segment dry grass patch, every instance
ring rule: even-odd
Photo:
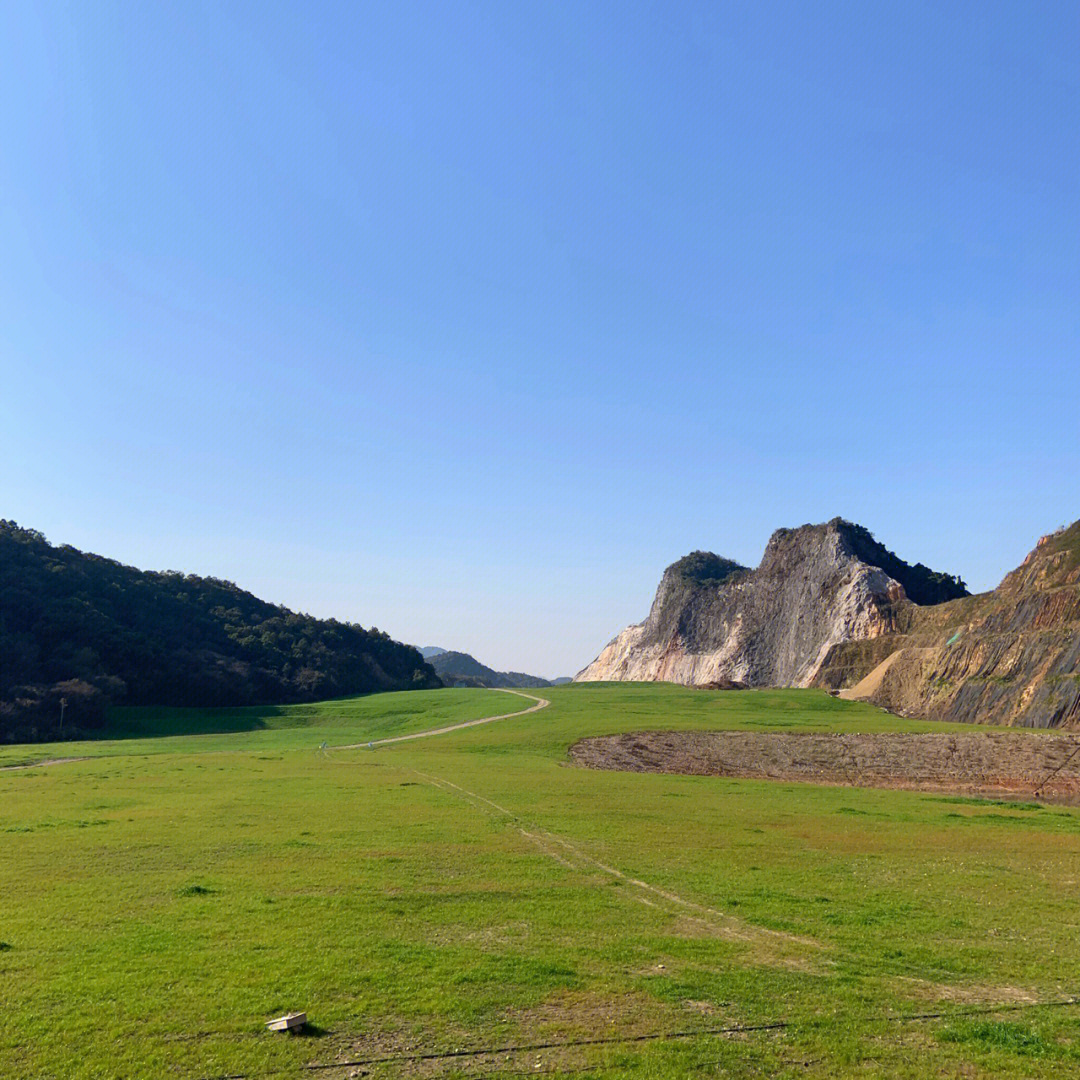
[[[1046,999],[1046,995],[1033,990],[1017,986],[976,984],[947,984],[909,977],[901,977],[899,981],[917,1000],[933,1002],[945,1002],[975,1005],[1020,1004],[1034,1005]]]

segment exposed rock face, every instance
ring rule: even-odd
[[[878,642],[876,653],[861,644],[839,644],[823,665],[817,684],[849,687],[842,696],[866,699],[898,713],[934,719],[1005,724],[1031,727],[1080,728],[1080,526],[1080,522],[1042,539],[1028,557],[991,592],[926,608],[912,607],[902,631]]]
[[[880,563],[892,559],[898,573],[912,572],[914,586],[922,588],[930,572],[925,567],[909,568],[887,552],[862,528],[836,518],[827,524],[780,530],[771,537],[760,566],[752,571],[711,554],[697,552],[672,565],[665,572],[646,622],[624,629],[575,680],[669,681],[695,685],[731,680],[753,686],[810,686],[837,644],[894,634],[905,609],[912,607],[902,583],[866,559],[880,553]],[[943,588],[963,593],[962,582],[940,575],[929,576]]]
[[[771,538],[760,566],[753,571],[701,551],[678,561],[665,572],[647,621],[624,630],[576,679],[666,681],[702,686],[730,681],[751,686],[815,686],[873,702],[894,712],[930,719],[1080,729],[1080,522],[1041,539],[1030,555],[991,592],[971,597],[957,578],[906,564],[881,546],[863,528],[838,519],[827,524],[779,531]]]

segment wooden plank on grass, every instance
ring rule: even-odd
[[[298,1029],[306,1024],[307,1018],[306,1013],[302,1012],[293,1012],[266,1022],[266,1026],[269,1030],[276,1031],[282,1031]]]

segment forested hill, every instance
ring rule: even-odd
[[[545,679],[519,672],[498,672],[481,663],[469,654],[456,651],[440,650],[428,658],[433,668],[447,686],[468,686],[506,688],[546,687],[552,684]]]
[[[146,572],[67,546],[54,547],[39,533],[0,519],[0,741],[55,738],[59,733],[61,699],[65,700],[63,736],[82,734],[103,723],[108,703],[194,706],[290,703],[377,691],[439,687],[441,681],[415,648],[394,641],[378,629],[314,618],[263,601],[230,582],[174,572]]]

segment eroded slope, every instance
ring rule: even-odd
[[[697,685],[729,679],[755,686],[813,686],[825,661],[837,644],[874,639],[897,631],[910,604],[904,583],[882,567],[888,567],[921,595],[940,596],[964,594],[962,582],[919,565],[911,568],[874,541],[866,530],[838,518],[825,524],[775,532],[756,571],[699,551],[666,569],[647,620],[621,632],[578,677],[577,681],[627,680],[668,681]]]
[[[1080,727],[1080,527],[1079,523],[1043,538],[1025,560],[993,591],[929,608],[912,607],[903,630],[878,642],[876,651],[863,644],[839,644],[819,671],[817,685],[848,688],[844,696],[866,699],[901,714],[936,719],[1036,727]]]

